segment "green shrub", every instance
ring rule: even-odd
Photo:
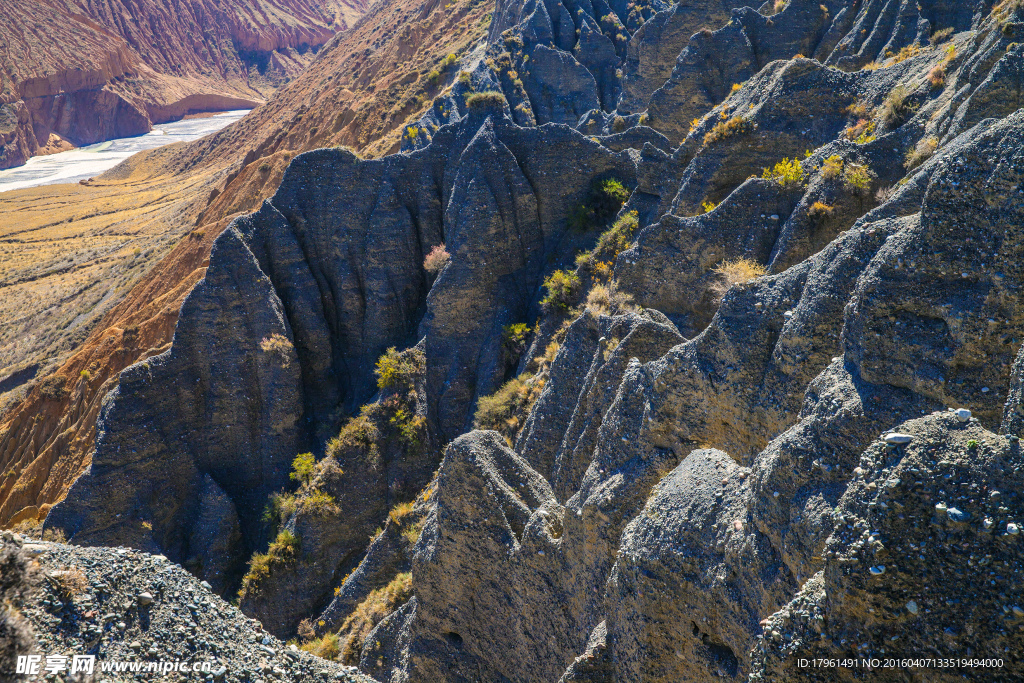
[[[525,348],[526,342],[532,329],[525,323],[520,322],[507,325],[503,327],[503,345],[505,349],[511,353],[516,354],[521,353]]]
[[[398,352],[395,347],[389,347],[377,362],[375,370],[378,388],[383,389],[402,388],[412,388],[416,375],[421,373],[426,361],[422,352],[416,349]]]
[[[262,521],[272,527],[272,533],[276,535],[279,525],[288,519],[293,513],[297,506],[296,502],[297,498],[294,494],[274,493],[269,498],[262,515]]]
[[[481,111],[491,109],[503,109],[507,103],[505,96],[501,93],[496,91],[485,91],[478,93],[472,93],[467,96],[465,101],[468,109],[476,111]]]
[[[455,65],[458,60],[457,55],[450,53],[432,70],[427,74],[427,79],[431,86],[435,87],[439,84],[444,73],[454,65]]]
[[[871,186],[872,176],[870,171],[866,165],[848,164],[845,169],[843,176],[845,188],[850,191],[859,194],[864,194]]]
[[[292,471],[289,476],[294,481],[300,482],[303,485],[308,485],[313,475],[316,463],[315,459],[312,453],[304,453],[296,456],[292,463]]]
[[[557,270],[544,280],[544,286],[547,290],[547,294],[541,301],[542,305],[550,309],[567,309],[576,302],[581,284],[579,277],[573,272],[562,270]]]
[[[618,218],[610,229],[602,233],[592,253],[595,261],[613,261],[619,253],[629,248],[631,244],[639,225],[637,211],[631,211]]]
[[[349,420],[342,428],[337,436],[328,442],[326,451],[329,458],[337,458],[346,451],[358,449],[368,449],[373,448],[380,437],[377,427],[366,415],[362,414]]]
[[[843,171],[844,165],[843,159],[838,155],[832,155],[824,160],[822,168],[822,174],[825,179],[833,180],[841,176]]]
[[[615,216],[628,199],[630,195],[630,191],[622,182],[615,178],[599,178],[592,181],[588,190],[585,200],[572,211],[569,217],[569,228],[582,233],[594,227],[602,227]]]
[[[400,439],[409,446],[416,446],[422,443],[425,436],[426,420],[423,416],[416,416],[406,409],[401,407],[396,409],[389,421],[392,426],[397,428]]]

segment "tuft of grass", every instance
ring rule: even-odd
[[[605,284],[595,284],[588,293],[586,307],[596,314],[614,315],[624,310],[634,309],[633,298],[630,294],[618,290],[615,281]]]
[[[71,567],[55,573],[52,577],[51,584],[58,595],[65,601],[73,599],[74,597],[87,591],[89,587],[89,583],[83,571],[78,567]]]
[[[507,103],[505,96],[501,93],[496,91],[483,91],[485,92],[471,93],[466,97],[465,102],[468,109],[472,111],[499,110],[503,110]]]
[[[396,504],[388,513],[389,519],[400,527],[407,516],[413,512],[414,504],[415,501],[407,501],[409,502]]]
[[[902,48],[896,53],[887,53],[887,57],[893,60],[893,64],[898,64],[920,54],[921,50],[920,46],[916,45],[910,45]]]
[[[736,284],[744,283],[762,276],[767,273],[767,269],[762,265],[751,259],[744,257],[725,261],[715,267],[714,272],[723,275],[726,281],[729,286]]]
[[[795,158],[793,159],[785,158],[773,167],[764,169],[762,177],[767,180],[771,180],[789,188],[796,187],[802,184],[804,177],[804,172],[801,164],[799,160]]]
[[[339,636],[337,633],[328,633],[321,637],[312,639],[300,645],[299,649],[324,659],[333,661],[337,659],[340,653]]]
[[[927,77],[929,84],[932,89],[938,89],[944,87],[946,80],[946,74],[944,66],[940,64],[932,68]]]
[[[907,86],[897,85],[886,97],[879,110],[879,115],[882,121],[888,128],[892,129],[902,124],[916,109],[910,99],[911,91]]]
[[[735,116],[718,123],[706,134],[703,140],[703,144],[707,146],[734,136],[744,135],[749,134],[755,130],[755,126],[753,122],[742,116]]]
[[[259,591],[259,584],[271,576],[274,567],[282,567],[293,563],[297,560],[300,547],[299,538],[287,530],[281,530],[273,542],[269,545],[267,553],[256,553],[251,557],[248,570],[242,581],[242,585],[238,594],[240,598],[244,598]]]
[[[398,573],[386,586],[371,592],[344,621],[339,632],[339,637],[344,639],[340,646],[340,658],[343,663],[353,665],[358,664],[365,639],[379,622],[409,599],[412,595],[412,576],[410,572]]]
[[[478,429],[488,429],[500,432],[507,440],[512,441],[518,432],[523,420],[539,396],[544,386],[543,378],[532,376],[527,372],[502,385],[493,395],[479,398],[474,416],[474,426]]]
[[[302,513],[311,515],[317,517],[326,517],[340,513],[340,509],[335,498],[328,493],[319,489],[315,489],[298,499],[298,508]]]
[[[937,138],[933,136],[922,138],[906,155],[904,166],[909,170],[915,168],[934,155],[938,147],[939,142]]]
[[[930,37],[930,43],[933,45],[938,45],[950,39],[954,32],[954,27],[948,27],[946,28],[940,29],[932,33]]]

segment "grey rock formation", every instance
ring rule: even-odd
[[[129,542],[212,565],[192,547],[214,533],[231,537],[231,505],[238,516],[240,556],[266,541],[255,506],[282,482],[291,454],[320,447],[360,405],[384,406],[391,398],[374,383],[373,364],[388,346],[421,348],[425,363],[412,412],[427,419],[429,449],[382,448],[379,463],[356,447],[332,459],[306,487],[329,493],[339,508],[322,520],[299,510],[285,523],[303,542],[300,558],[244,606],[283,634],[305,615],[330,634],[394,576],[411,568],[412,588],[377,618],[357,657],[378,680],[440,682],[818,680],[793,663],[802,654],[853,657],[940,642],[972,658],[986,641],[1005,654],[1007,679],[1021,677],[1017,557],[1021,491],[1016,437],[1022,428],[1022,261],[1024,113],[1015,110],[1013,20],[936,3],[791,2],[777,15],[741,8],[723,26],[688,37],[668,82],[652,94],[648,116],[607,111],[609,99],[642,101],[665,61],[648,50],[684,9],[644,8],[631,21],[618,4],[501,3],[487,58],[471,82],[506,92],[506,101],[462,109],[458,87],[429,116],[429,145],[372,162],[328,149],[297,157],[275,197],[220,238],[206,280],[192,292],[170,352],[128,372],[107,405],[95,463],[48,520],[84,542]],[[543,277],[595,244],[596,231],[574,232],[567,223],[596,180],[615,176],[632,192],[604,241],[619,240],[613,261],[579,269],[581,294],[564,306],[540,303]],[[512,377],[529,375],[531,391],[510,429],[470,432],[474,406]],[[366,532],[422,487],[415,505],[426,521],[411,553],[393,516],[371,545]],[[507,351],[505,329],[514,322],[532,327],[525,357]],[[608,79],[612,56],[638,55],[625,89]],[[424,254],[443,241],[452,258],[436,277],[421,268]],[[944,17],[963,33],[933,47],[924,44]],[[885,444],[884,433],[909,433],[909,445]],[[155,472],[181,480],[170,495]],[[140,494],[127,492],[125,474],[140,479]],[[971,411],[970,422],[945,412],[948,407]]]

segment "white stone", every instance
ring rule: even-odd
[[[889,444],[901,445],[910,443],[914,438],[910,435],[899,433],[890,433],[884,436],[884,441]]]

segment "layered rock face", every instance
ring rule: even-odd
[[[799,658],[1001,658],[1000,677],[1024,676],[1020,539],[1022,277],[1024,113],[1017,111],[1020,8],[1015,2],[957,12],[942,4],[792,2],[777,13],[736,10],[727,25],[691,35],[667,81],[650,95],[646,119],[637,110],[649,91],[606,67],[629,60],[628,19],[603,33],[608,14],[560,4],[499,5],[486,58],[418,121],[404,153],[366,162],[343,150],[320,150],[294,159],[276,196],[218,238],[206,277],[185,301],[171,350],[129,370],[105,402],[94,463],[46,520],[75,542],[155,548],[222,582],[269,539],[259,512],[299,451],[325,454],[267,553],[273,563],[245,607],[286,636],[306,617],[320,639],[370,624],[344,654],[379,681],[853,680],[860,672],[805,669]],[[401,543],[394,503],[411,500],[392,474],[369,475],[376,438],[357,422],[388,404],[393,426],[405,425],[383,387],[382,356],[391,345],[423,353],[410,406],[427,434],[418,448],[388,449],[378,472],[409,464],[412,489],[436,461],[440,469],[416,500],[423,528]],[[881,680],[992,680],[992,669],[919,665],[882,674]],[[594,188],[614,178],[629,196],[612,225],[590,220]],[[682,10],[658,19],[638,9],[633,40],[657,42]],[[423,258],[443,242],[451,259],[434,277]],[[364,546],[353,530],[386,526]],[[513,323],[531,328],[520,354]],[[208,553],[210,537],[236,543]]]
[[[65,0],[42,3],[5,2],[1,7],[4,19],[0,32],[6,48],[0,70],[0,169],[20,165],[32,155],[148,132],[153,124],[176,119],[190,112],[252,107],[273,89],[298,74],[319,47],[363,12],[363,3],[311,5],[283,0],[242,0],[225,5],[199,2],[182,4],[156,2],[128,5],[117,0],[94,2]]]

